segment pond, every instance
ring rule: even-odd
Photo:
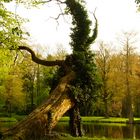
[[[7,129],[8,128],[9,128],[16,124],[16,122],[0,122],[0,132],[1,132]]]
[[[96,137],[100,138],[104,137],[109,138],[113,138],[115,139],[120,138],[124,139],[122,138],[140,139],[140,124],[133,125],[129,125],[118,123],[94,123],[90,122],[92,123],[84,123],[83,126],[85,134],[88,137]],[[69,133],[69,127],[67,122],[59,122],[57,126],[54,129],[55,131],[60,132]],[[5,122],[0,122],[0,131],[1,131],[12,126],[15,123]]]
[[[114,123],[84,123],[83,126],[85,133],[86,136],[89,137],[96,137],[100,138],[102,137],[111,138],[118,139],[116,138],[120,138],[124,139],[122,138],[140,139],[140,124],[133,125],[129,125],[117,123],[112,124]],[[59,132],[69,133],[69,130],[68,123],[61,122],[56,126],[55,130]]]

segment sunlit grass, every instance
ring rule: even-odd
[[[86,121],[89,122],[87,121],[94,122],[106,122],[110,123],[112,122],[115,123],[113,122],[120,123],[124,123],[128,121],[128,119],[124,118],[117,118],[113,117],[109,118],[101,117],[82,117],[82,119],[85,123]]]
[[[106,118],[101,116],[95,117],[97,116],[89,116],[85,117],[82,117],[82,121],[85,122],[89,123],[87,122],[105,123],[126,123],[128,122],[128,118],[113,117]],[[14,115],[16,114],[12,115],[12,117],[0,117],[0,122],[4,122],[8,121],[6,122],[11,121],[15,121],[13,122],[19,121],[25,118],[27,116],[25,115]],[[63,117],[60,119],[60,122],[67,122],[69,121],[69,117],[67,116]],[[134,118],[134,123],[140,123],[140,118]]]
[[[85,122],[90,122],[105,123],[127,123],[128,122],[128,118],[124,118],[114,117],[107,118],[103,117],[98,116],[100,117],[87,116],[89,117],[82,117],[82,121]],[[63,122],[69,121],[69,117],[62,117],[60,121]],[[139,123],[140,123],[140,118],[134,118],[134,122]]]
[[[17,122],[16,118],[12,117],[0,117],[0,122]]]

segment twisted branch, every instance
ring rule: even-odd
[[[18,49],[21,50],[25,50],[29,52],[31,54],[32,60],[33,61],[36,63],[46,66],[62,66],[64,62],[64,60],[60,60],[52,61],[43,60],[39,58],[35,55],[34,51],[29,48],[30,47],[23,46],[19,46]]]

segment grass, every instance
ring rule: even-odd
[[[13,117],[0,117],[0,122],[17,122],[17,119]]]
[[[0,122],[17,122],[25,118],[27,116],[25,115],[19,115],[13,114],[12,117],[2,117],[1,115],[0,120]]]
[[[107,118],[103,117],[95,117],[91,116],[93,117],[87,116],[89,117],[82,117],[82,121],[85,122],[89,122],[104,123],[127,123],[128,122],[128,118],[124,118],[114,117]],[[69,121],[69,117],[62,117],[60,120],[60,122],[65,122]],[[140,118],[134,118],[134,123],[140,123]]]
[[[92,122],[99,123],[126,123],[128,122],[128,118],[124,118],[114,117],[107,118],[99,116],[97,117],[93,116],[89,116],[87,117],[82,117],[82,121],[88,123]],[[25,115],[17,115],[13,114],[11,118],[9,117],[0,117],[0,122],[16,122],[21,120],[25,118],[27,116]],[[66,117],[62,117],[60,120],[60,122],[67,122],[69,121],[69,117],[65,116]],[[140,123],[140,118],[134,118],[134,123]]]

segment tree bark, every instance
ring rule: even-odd
[[[39,140],[47,134],[51,133],[52,130],[55,126],[59,120],[63,115],[66,112],[75,105],[74,100],[71,99],[69,95],[69,84],[75,77],[75,73],[72,71],[65,76],[61,78],[59,83],[57,87],[52,91],[47,101],[42,105],[36,109],[25,119],[12,128],[4,132],[3,131],[3,136],[4,140],[7,136],[12,136],[12,139],[17,140]]]
[[[75,102],[75,106],[69,110],[70,116],[69,126],[70,126],[71,135],[75,137],[82,137],[83,135],[83,130],[82,126],[80,113],[79,108],[76,104]]]
[[[24,46],[20,46],[19,45],[18,50],[25,50],[31,54],[32,60],[33,61],[38,64],[40,64],[46,66],[57,66],[55,65],[59,66],[62,66],[63,65],[65,61],[64,60],[60,60],[52,61],[43,60],[37,57],[34,51],[28,47]]]

